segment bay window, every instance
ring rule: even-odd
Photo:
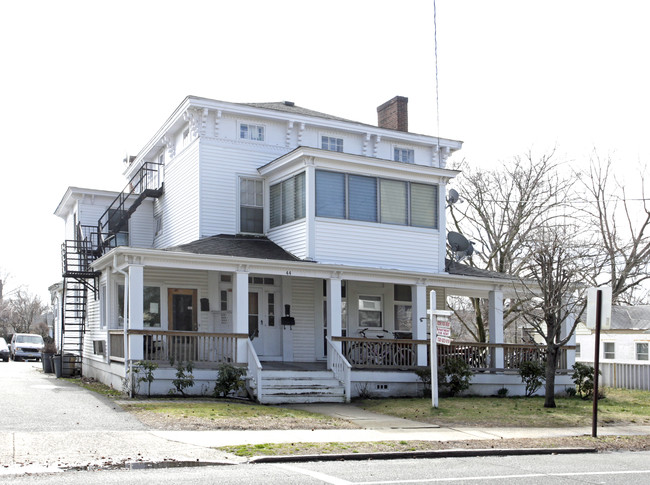
[[[275,184],[270,187],[270,226],[275,227],[292,222],[305,217],[305,174],[301,173],[279,183]]]

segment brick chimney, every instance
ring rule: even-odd
[[[408,97],[397,96],[383,104],[377,108],[378,116],[378,125],[380,128],[384,128],[408,132],[408,109],[407,111]]]

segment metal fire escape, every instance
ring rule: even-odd
[[[113,201],[99,219],[97,226],[77,224],[74,239],[65,241],[62,245],[63,289],[63,298],[61,314],[61,350],[63,354],[74,355],[80,363],[83,352],[88,299],[90,292],[96,300],[98,292],[97,282],[100,272],[94,270],[91,265],[98,258],[115,247],[128,244],[128,220],[145,198],[151,197],[156,198],[161,196],[163,192],[162,172],[160,164],[147,162],[134,175],[124,189]]]

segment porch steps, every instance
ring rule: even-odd
[[[260,402],[268,404],[308,403],[327,402],[345,402],[344,386],[334,377],[332,371],[293,370],[262,370],[263,394]]]

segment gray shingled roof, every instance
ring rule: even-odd
[[[290,113],[321,118],[338,121],[365,124],[356,121],[350,120],[320,112],[297,106],[294,103],[287,101],[281,102],[250,103],[237,103],[240,104],[257,108],[268,109]]]
[[[519,279],[515,276],[507,274],[481,269],[469,266],[447,259],[445,261],[445,269],[450,274],[464,276],[499,279],[511,281],[515,281]]]
[[[611,328],[615,330],[650,330],[650,305],[638,305],[636,306],[612,306],[612,313]]]
[[[168,251],[176,251],[207,255],[216,255],[263,259],[289,261],[300,261],[300,259],[289,253],[267,238],[262,236],[236,235],[231,235],[221,234],[197,240],[189,243],[168,248],[165,249]]]

